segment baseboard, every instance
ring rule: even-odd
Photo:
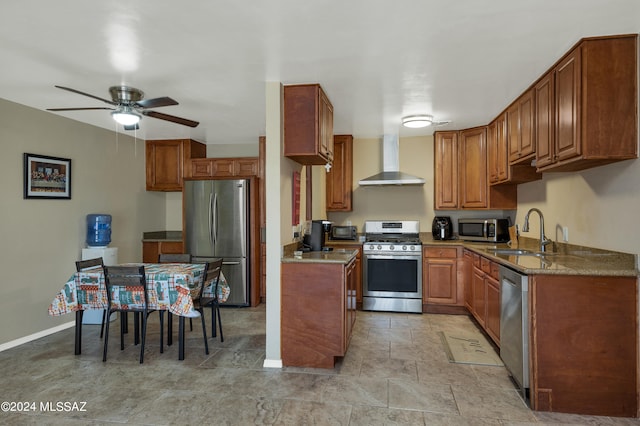
[[[0,352],[13,348],[48,335],[70,328],[75,327],[75,321],[70,321],[72,322],[65,323],[49,329],[43,330],[39,332],[26,336],[20,338],[15,340],[0,344]]]
[[[283,367],[282,360],[280,359],[273,359],[275,360],[269,359],[265,359],[263,365],[264,368],[275,368],[282,369]]]

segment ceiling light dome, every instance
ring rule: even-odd
[[[121,106],[116,110],[111,113],[112,117],[116,122],[125,126],[129,126],[137,124],[141,120],[141,115],[137,113],[129,106]]]
[[[433,123],[433,116],[425,114],[421,114],[415,115],[406,116],[402,118],[402,123],[405,127],[414,128],[420,128],[428,126]]]

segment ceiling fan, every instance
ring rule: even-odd
[[[109,100],[70,88],[57,85],[54,87],[96,99],[113,106],[114,107],[90,107],[68,108],[47,108],[48,111],[98,110],[112,110],[111,114],[115,121],[123,125],[125,130],[134,130],[139,129],[138,123],[142,115],[168,121],[179,124],[191,127],[199,126],[199,122],[187,119],[150,110],[148,109],[174,105],[178,105],[178,102],[168,97],[162,97],[150,99],[144,99],[144,92],[138,89],[127,86],[113,86],[108,89],[113,100]]]

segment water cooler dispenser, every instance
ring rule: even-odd
[[[84,260],[102,257],[104,264],[109,266],[118,264],[118,251],[117,247],[107,247],[111,242],[111,215],[105,214],[89,214],[86,218],[87,228],[86,243],[88,248],[83,248],[81,259]],[[83,324],[101,324],[102,318],[102,310],[88,310],[83,313]],[[112,321],[117,317],[113,313],[110,319]]]

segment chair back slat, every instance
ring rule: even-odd
[[[98,266],[104,266],[103,260],[102,256],[97,258],[77,261],[75,263],[77,272],[80,272],[84,270]]]
[[[141,310],[146,311],[148,306],[148,298],[145,271],[144,266],[104,266],[105,276],[105,280],[108,302],[110,309],[121,310]],[[130,291],[132,295],[140,294],[144,297],[139,303],[135,300],[126,300],[126,304],[122,299],[114,308],[113,293],[113,287],[126,288],[126,291]],[[137,308],[129,305],[139,305],[143,305]]]
[[[158,256],[158,263],[192,263],[192,255],[188,253],[181,253],[177,254],[171,253],[160,253]]]
[[[199,297],[202,299],[202,295],[205,288],[211,285],[213,293],[213,298],[216,299],[217,298],[219,277],[220,277],[223,260],[222,258],[219,258],[206,263],[203,280],[203,283],[200,289]]]

